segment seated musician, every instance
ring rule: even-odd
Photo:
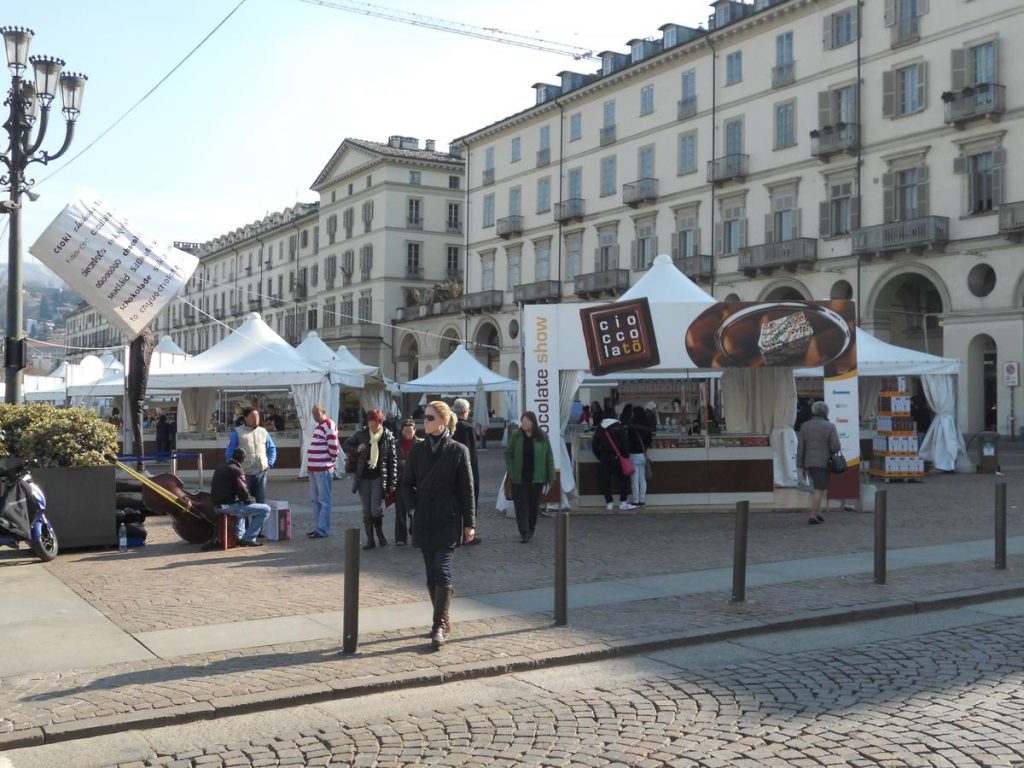
[[[233,514],[248,520],[244,532],[238,541],[238,546],[249,547],[263,546],[256,537],[270,513],[270,507],[265,504],[257,503],[248,490],[242,466],[247,456],[243,449],[238,448],[233,451],[231,460],[221,465],[214,471],[211,488],[211,498],[217,512],[221,514]]]

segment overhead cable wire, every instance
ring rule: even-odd
[[[51,178],[75,161],[107,135],[155,92],[162,85],[212,37],[248,0],[240,0],[224,18],[191,49],[183,58],[125,112],[81,150],[40,180],[35,186],[39,185]]]

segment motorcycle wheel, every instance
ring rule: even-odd
[[[31,547],[33,551],[40,560],[44,562],[52,561],[57,555],[59,549],[56,534],[52,527],[44,527],[40,539],[31,541]]]

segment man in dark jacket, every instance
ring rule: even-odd
[[[474,425],[470,422],[471,410],[469,402],[463,398],[457,398],[452,404],[452,411],[459,420],[452,436],[456,441],[466,446],[469,452],[471,468],[474,484],[474,495],[475,507],[479,508],[480,479],[476,440],[476,431]],[[476,536],[469,544],[477,544],[481,543],[480,537]]]
[[[270,513],[270,506],[258,503],[249,492],[242,466],[246,458],[246,452],[241,449],[234,449],[231,460],[221,465],[214,471],[211,487],[211,499],[219,513],[236,515],[247,520],[247,525],[244,532],[237,542],[239,546],[248,547],[263,546],[255,539]]]

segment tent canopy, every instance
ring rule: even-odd
[[[898,375],[959,374],[961,369],[961,360],[941,357],[922,352],[901,347],[883,341],[861,328],[857,328],[856,334],[857,352],[857,369],[858,377],[874,377]],[[808,369],[797,369],[796,375],[810,377],[823,375],[821,367]]]
[[[701,288],[676,267],[669,255],[660,253],[655,259],[650,269],[629,289],[617,301],[622,301],[646,297],[650,303],[686,302],[691,303],[716,303],[716,299]]]
[[[517,381],[503,377],[481,364],[464,346],[459,346],[447,359],[430,372],[412,381],[398,385],[401,391],[407,393],[418,393],[475,394],[480,381],[485,392],[504,391],[518,391],[519,385]]]
[[[245,322],[228,336],[203,353],[150,373],[149,388],[169,389],[202,388],[231,388],[246,390],[284,389],[293,384],[319,383],[327,378],[326,368],[305,358],[267,325],[257,313],[250,313]]]
[[[329,372],[332,382],[355,389],[362,389],[365,385],[364,371],[358,371],[340,361],[335,354],[323,341],[315,331],[309,331],[305,339],[296,347],[296,351],[314,364],[324,368]],[[370,367],[360,365],[360,368],[365,369]]]
[[[172,354],[182,356],[186,356],[186,354],[173,340],[170,336],[165,334],[166,335],[161,336],[160,340],[154,348],[154,352],[161,353]]]
[[[340,345],[333,356],[349,370],[366,375],[377,375],[378,369],[376,366],[368,365],[361,362],[354,354],[349,351],[345,345]]]

